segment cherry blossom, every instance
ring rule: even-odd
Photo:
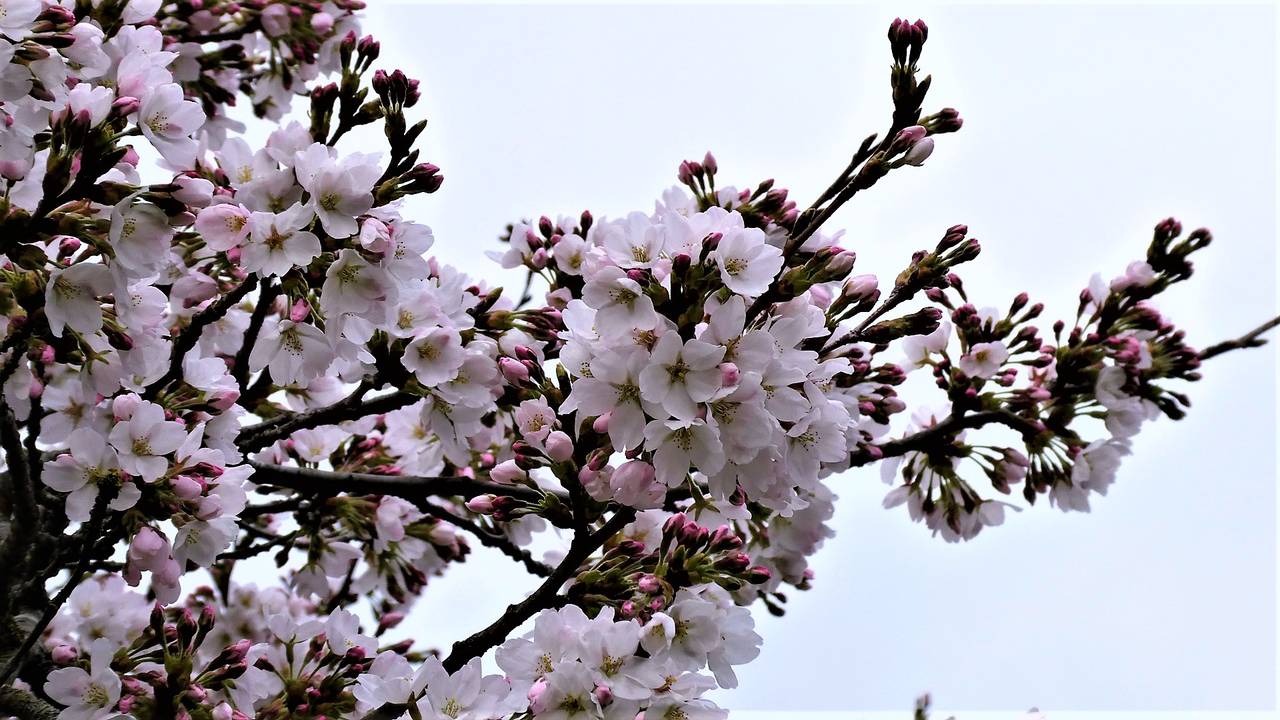
[[[957,110],[924,108],[931,81],[918,73],[927,27],[899,20],[891,25],[893,131],[868,140],[826,192],[805,205],[772,179],[734,187],[714,154],[683,161],[651,207],[600,220],[587,210],[510,222],[489,257],[527,282],[518,294],[441,262],[415,198],[442,190],[444,173],[428,160],[419,81],[379,64],[380,44],[359,31],[357,0],[293,3],[42,2],[0,0],[0,162],[9,210],[0,248],[0,482],[8,632],[0,634],[0,691],[32,716],[87,720],[112,717],[279,718],[725,718],[709,693],[738,686],[738,668],[761,653],[753,608],[780,614],[791,592],[821,584],[810,561],[832,535],[837,491],[876,462],[890,488],[883,502],[948,542],[968,541],[1042,499],[1062,511],[1086,511],[1126,475],[1122,463],[1149,421],[1185,416],[1204,361],[1258,343],[1275,323],[1199,351],[1155,300],[1193,272],[1190,257],[1213,239],[1167,218],[1120,276],[1090,278],[1072,320],[1040,322],[1046,307],[1023,292],[1002,304],[961,278],[982,247],[958,224],[896,266],[853,271],[859,241],[825,224],[842,205],[889,174],[916,172],[963,124]],[[445,639],[422,633],[420,598],[480,552],[533,576],[495,621]],[[489,594],[516,586],[494,574],[473,589]],[[936,393],[937,404],[916,404],[916,385]]]

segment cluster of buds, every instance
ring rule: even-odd
[[[646,622],[654,612],[664,611],[679,589],[713,583],[733,593],[749,584],[758,585],[768,582],[772,575],[768,568],[755,564],[744,551],[744,540],[730,526],[724,525],[714,530],[701,526],[682,512],[669,517],[663,525],[660,545],[648,552],[643,544],[633,540],[620,541],[607,551],[599,561],[578,575],[569,590],[569,597],[576,603],[588,608],[607,605],[615,608],[619,617]]]

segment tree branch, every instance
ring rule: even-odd
[[[240,429],[236,442],[242,452],[248,453],[264,448],[296,431],[392,411],[411,404],[422,398],[402,391],[364,401],[362,396],[370,389],[363,382],[359,388],[345,399],[332,405],[301,413],[286,415]]]
[[[443,662],[446,671],[455,672],[473,658],[481,655],[505,640],[510,633],[538,612],[553,606],[560,588],[575,575],[583,562],[634,518],[635,512],[632,508],[621,508],[599,529],[588,535],[576,534],[564,559],[538,588],[521,602],[509,606],[500,618],[484,629],[454,644],[450,654]]]
[[[35,524],[37,509],[35,494],[35,489],[32,485],[28,461],[15,416],[0,390],[0,448],[4,450],[5,461],[9,469],[15,504],[14,520],[20,528],[30,529]],[[9,540],[17,540],[17,535],[23,533],[15,533]]]
[[[11,715],[22,720],[56,720],[59,715],[59,710],[39,699],[29,692],[15,687],[0,687],[0,715]]]
[[[273,282],[267,282],[261,289],[241,346],[234,357],[231,374],[241,388],[246,387],[249,374],[248,367],[249,359],[267,315],[279,293],[279,287]]]
[[[467,531],[477,537],[483,545],[496,549],[524,566],[529,573],[543,577],[548,577],[554,572],[554,568],[533,558],[530,552],[518,546],[504,535],[491,532],[471,520],[453,513],[431,502],[424,500],[417,504],[422,511]]]
[[[924,450],[940,439],[950,436],[967,429],[975,429],[991,424],[1002,424],[1021,433],[1026,438],[1034,437],[1043,431],[1035,423],[1006,410],[993,410],[961,415],[951,415],[939,423],[902,438],[875,445],[880,452],[878,457],[866,452],[855,453],[852,460],[852,466],[860,466],[870,464],[881,459],[900,456],[910,452]]]
[[[204,328],[220,319],[250,291],[257,286],[257,276],[251,274],[238,286],[196,314],[189,325],[173,342],[169,368],[163,376],[148,386],[145,394],[148,399],[154,398],[157,392],[171,382],[180,378],[182,374],[182,363],[187,353],[194,348],[202,334]]]
[[[1280,325],[1280,317],[1276,317],[1238,338],[1217,343],[1206,348],[1199,353],[1199,358],[1203,361],[1234,350],[1260,347],[1269,342],[1260,336]]]
[[[251,481],[261,485],[274,485],[312,494],[335,494],[340,493],[390,495],[416,502],[432,496],[458,496],[470,498],[486,494],[509,496],[534,502],[540,501],[544,494],[559,494],[549,491],[538,491],[522,485],[503,485],[460,476],[396,476],[349,472],[339,472],[260,463],[255,461],[247,461],[254,471]]]
[[[86,571],[94,544],[99,537],[108,506],[112,498],[109,493],[99,493],[88,524],[88,529],[77,565],[72,570],[66,582],[45,609],[42,615],[21,645],[9,659],[0,676],[0,686],[5,685],[14,674],[20,669],[27,654],[39,639],[53,618],[82,580]]]

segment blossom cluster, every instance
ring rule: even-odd
[[[405,217],[405,198],[441,189],[441,169],[420,159],[419,83],[398,70],[375,69],[381,46],[358,32],[355,0],[104,0],[97,2],[0,1],[0,172],[8,182],[0,206],[0,442],[4,454],[0,597],[0,687],[43,717],[320,718],[724,718],[707,691],[737,686],[734,668],[760,653],[750,607],[782,615],[789,587],[807,591],[815,580],[808,560],[831,534],[837,474],[879,461],[894,488],[886,499],[950,541],[1002,522],[1006,502],[982,496],[972,478],[985,477],[996,492],[1079,511],[1107,489],[1141,424],[1160,414],[1180,418],[1189,401],[1167,381],[1197,379],[1201,357],[1150,300],[1192,273],[1189,259],[1211,236],[1162,221],[1145,257],[1108,284],[1097,277],[1082,294],[1075,323],[1055,322],[1050,339],[1032,324],[1044,309],[1021,294],[1004,310],[972,305],[957,269],[981,252],[966,226],[952,226],[887,284],[859,270],[847,237],[822,229],[834,210],[892,173],[921,166],[962,119],[953,108],[922,114],[929,78],[917,79],[926,26],[897,20],[890,29],[894,115],[885,137],[870,136],[828,190],[804,209],[770,179],[748,187],[718,186],[715,156],[684,162],[652,210],[597,220],[590,212],[510,224],[492,258],[530,281],[517,298],[427,256],[435,240],[430,227]],[[482,547],[500,552],[542,580],[536,590],[444,653],[404,630],[425,587]],[[926,367],[945,399],[941,409],[908,413],[901,386]],[[276,125],[261,148],[250,146],[230,108],[240,100]],[[1005,433],[981,444],[969,436],[991,424]],[[292,104],[306,105],[307,122],[288,119]],[[385,147],[374,151],[365,131],[380,130]],[[500,673],[484,674],[491,649]]]

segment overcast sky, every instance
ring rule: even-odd
[[[1214,359],[1190,392],[1195,406],[1187,421],[1148,424],[1112,490],[1089,515],[1062,515],[1045,504],[1016,515],[970,544],[950,547],[879,503],[885,491],[874,469],[836,477],[838,535],[816,556],[814,591],[793,595],[786,619],[758,615],[765,650],[740,673],[742,688],[719,699],[733,709],[906,710],[917,693],[929,689],[944,707],[1002,710],[1269,709],[1276,704],[1276,355],[1268,348]],[[892,277],[915,249],[933,245],[947,226],[966,222],[985,250],[963,273],[977,304],[1003,305],[1021,289],[1048,304],[1047,316],[1070,318],[1077,294],[1096,270],[1110,278],[1143,254],[1154,222],[1173,213],[1189,228],[1210,226],[1216,242],[1197,262],[1197,276],[1161,304],[1200,346],[1240,334],[1276,312],[1276,17],[1272,6],[1005,6],[931,8],[919,11],[931,28],[921,67],[935,77],[927,108],[957,106],[966,120],[962,133],[943,137],[925,167],[896,173],[835,216],[863,271]],[[861,138],[886,126],[889,114],[887,24],[907,6],[567,6],[405,5],[377,1],[365,26],[382,40],[382,65],[422,79],[421,111],[431,118],[423,156],[444,168],[443,190],[412,205],[415,218],[433,225],[440,257],[480,275],[502,277],[480,254],[513,218],[591,210],[598,216],[650,209],[682,158],[716,152],[723,182],[745,186],[773,176],[805,206],[843,166]],[[510,561],[482,550],[435,585],[412,618],[413,635],[440,648],[488,623],[512,598]]]

